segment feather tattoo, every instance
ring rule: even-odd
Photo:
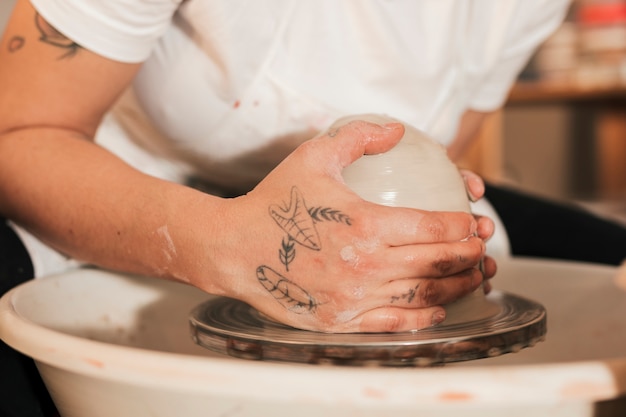
[[[313,220],[317,222],[326,221],[332,221],[345,224],[349,226],[351,225],[351,220],[349,216],[343,213],[339,210],[328,207],[313,207],[308,209],[309,214]]]
[[[295,313],[300,314],[312,312],[316,308],[317,304],[311,295],[302,288],[277,272],[268,266],[264,265],[257,268],[257,278],[266,290],[284,307],[288,310]]]

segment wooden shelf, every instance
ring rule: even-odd
[[[562,105],[569,108],[572,125],[572,143],[581,148],[576,152],[588,152],[586,156],[594,167],[593,176],[593,188],[586,191],[595,194],[595,198],[622,199],[626,198],[626,166],[624,162],[626,155],[626,84],[589,87],[574,84],[539,82],[518,82],[511,91],[506,106],[523,106]]]
[[[616,85],[586,87],[574,84],[539,82],[518,82],[512,89],[508,98],[507,104],[518,104],[535,102],[558,101],[586,101],[613,100],[626,101],[626,84]]]

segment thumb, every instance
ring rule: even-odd
[[[324,142],[324,148],[327,148],[328,154],[332,154],[336,155],[339,168],[343,169],[365,154],[374,154],[383,153],[391,149],[402,139],[405,130],[403,124],[392,119],[384,118],[379,118],[383,123],[379,124],[361,119],[352,119],[350,120],[342,119],[334,124],[317,139]]]

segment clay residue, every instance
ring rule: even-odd
[[[360,251],[364,253],[369,254],[374,253],[376,250],[380,245],[380,241],[377,239],[370,239],[366,240],[355,240],[354,242],[354,246]]]
[[[165,243],[165,248],[162,250],[167,260],[170,261],[176,256],[176,249],[173,241],[169,233],[168,227],[169,226],[165,225],[157,229],[157,235],[164,239]]]
[[[85,362],[93,366],[98,368],[102,368],[104,367],[104,363],[102,361],[92,358],[83,358]]]
[[[359,313],[358,311],[350,310],[346,310],[348,311],[343,311],[338,313],[335,317],[336,324],[337,323],[347,323],[353,320]]]
[[[438,397],[444,402],[465,402],[470,401],[475,397],[471,394],[466,392],[456,391],[447,391],[449,392],[444,392]]]
[[[378,388],[370,387],[365,387],[363,392],[364,394],[367,398],[384,399],[388,396],[387,395],[385,391]]]
[[[352,265],[354,265],[358,264],[359,258],[358,253],[357,255],[356,251],[353,246],[344,246],[340,251],[340,256],[342,260]]]
[[[588,381],[573,381],[564,386],[560,393],[563,398],[587,398],[591,397],[596,398],[603,398],[610,392],[614,390],[614,387],[605,383],[592,382]]]
[[[365,296],[365,289],[361,286],[357,286],[352,289],[352,293],[355,298],[361,300],[359,299],[363,299]]]

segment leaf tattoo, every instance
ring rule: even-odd
[[[344,223],[350,226],[351,224],[351,220],[349,216],[343,213],[339,210],[326,207],[313,207],[308,209],[309,214],[313,220],[317,222],[326,221],[332,221],[340,223]]]
[[[266,290],[284,307],[288,310],[297,314],[309,313],[315,310],[317,303],[309,293],[299,286],[286,278],[268,266],[263,265],[257,268],[257,278]]]
[[[289,270],[289,265],[294,259],[296,254],[295,247],[295,241],[289,237],[283,239],[279,253],[279,257],[281,262],[285,267],[288,272]]]
[[[321,250],[321,241],[316,227],[316,223],[327,221],[331,221],[344,224],[351,226],[352,222],[351,218],[339,210],[328,207],[317,207],[307,208],[303,197],[298,188],[294,185],[291,190],[291,199],[287,208],[272,204],[269,208],[269,214],[287,235],[283,240],[279,252],[279,257],[280,261],[288,272],[290,263],[295,259],[296,253],[295,243],[317,251]]]
[[[271,205],[269,209],[269,214],[274,220],[287,234],[291,239],[303,246],[318,251],[322,248],[318,232],[314,222],[305,205],[304,200],[297,187],[294,186],[291,190],[291,201],[286,209],[277,205]]]

